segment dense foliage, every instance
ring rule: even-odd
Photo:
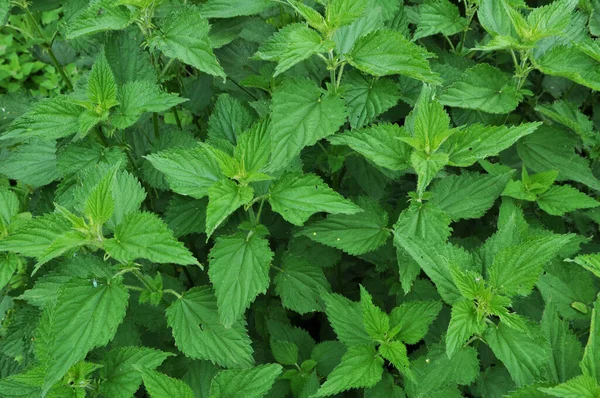
[[[598,237],[600,178],[600,0],[463,0],[234,0],[0,0],[0,393],[1,397],[301,398],[334,396],[375,398],[534,397],[600,397],[600,249]]]

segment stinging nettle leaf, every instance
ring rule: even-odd
[[[247,333],[244,322],[238,321],[232,327],[227,329],[221,324],[217,310],[217,301],[209,287],[195,287],[183,293],[185,294],[168,307],[166,311],[167,322],[172,331],[177,348],[188,357],[209,360],[224,367],[239,368],[247,368],[253,364],[251,341]]]
[[[183,62],[192,66],[203,72],[219,77],[226,78],[225,72],[219,63],[212,50],[208,36],[210,26],[202,12],[198,7],[192,6],[184,6],[170,13],[160,24],[160,35],[154,38],[151,42],[152,45],[160,49],[166,56],[179,59]]]
[[[330,292],[331,288],[322,268],[303,258],[289,255],[284,258],[281,270],[274,279],[275,287],[275,291],[281,298],[283,306],[301,314],[317,311],[323,311],[325,307],[320,295],[324,292]]]
[[[440,82],[439,75],[431,71],[428,61],[428,53],[422,48],[410,42],[399,32],[384,29],[378,30],[358,39],[346,57],[351,65],[362,71],[375,76],[381,76],[399,74],[430,83],[436,84]]]
[[[208,273],[215,290],[221,323],[226,327],[230,326],[243,316],[244,312],[260,293],[265,293],[269,285],[269,269],[273,256],[267,240],[255,235],[248,237],[243,233],[228,237],[218,237],[209,255],[209,269]]]
[[[190,149],[174,149],[160,152],[144,157],[149,160],[155,168],[164,173],[171,189],[177,193],[199,199],[208,195],[209,188],[223,177],[221,170],[213,155],[204,146],[197,146]]]
[[[255,56],[256,58],[268,61],[274,61],[278,63],[273,76],[276,76],[284,72],[303,60],[310,58],[313,54],[322,53],[328,51],[333,44],[324,41],[318,33],[302,23],[296,23],[287,25],[274,34],[270,39],[261,46]]]
[[[368,76],[357,71],[353,71],[345,75],[341,86],[348,109],[348,115],[350,124],[353,129],[362,127],[367,124],[371,123],[375,118],[389,109],[395,106],[400,98],[400,93],[398,85],[389,78],[381,77],[380,78]]]
[[[315,241],[322,244],[340,249],[349,254],[354,255],[364,254],[372,251],[383,245],[388,238],[390,234],[387,229],[388,221],[388,213],[374,201],[365,197],[361,197],[357,202],[363,212],[352,215],[336,214],[338,215],[329,215],[325,220],[312,223],[303,229],[299,234],[306,236]]]
[[[345,355],[342,357],[342,361],[329,375],[325,383],[319,389],[315,397],[324,397],[329,396],[354,388],[364,388],[371,387],[381,380],[384,362],[382,358],[378,356],[374,347],[367,345],[357,345],[349,348]]]
[[[268,199],[274,211],[278,213],[287,221],[298,226],[302,226],[310,216],[318,212],[327,212],[333,214],[355,214],[361,212],[362,209],[340,195],[325,184],[321,178],[314,174],[286,173],[270,186]]]
[[[252,398],[260,398],[266,395],[269,391],[277,378],[282,372],[282,367],[278,364],[265,364],[249,369],[234,369],[221,371],[214,379],[211,385],[210,394],[210,398],[227,398],[236,396]]]
[[[406,144],[398,139],[406,134],[402,127],[394,124],[378,124],[372,126],[345,132],[329,138],[329,141],[334,145],[347,145],[379,166],[398,171],[404,170],[409,167],[409,163],[411,148]]]
[[[432,197],[430,202],[438,207],[455,221],[462,219],[477,218],[482,216],[491,208],[495,201],[501,194],[511,177],[511,173],[496,175],[489,175],[473,173],[466,173],[459,176],[457,175],[448,176],[435,182],[432,186],[430,190]]]
[[[444,151],[449,154],[449,164],[453,166],[467,167],[487,157],[494,156],[511,146],[521,138],[534,133],[542,123],[538,122],[532,123],[524,123],[517,126],[487,126],[480,124],[473,124],[461,129],[450,136],[443,146]]]
[[[487,64],[479,64],[465,71],[459,80],[448,87],[440,94],[439,100],[442,104],[462,108],[473,109],[485,112],[502,114],[511,112],[516,109],[523,96],[517,89],[511,76],[492,66]]]
[[[417,25],[417,29],[413,37],[414,40],[441,33],[445,36],[450,36],[460,32],[465,28],[467,22],[460,14],[458,7],[447,0],[427,0],[418,6],[419,19]]]
[[[207,240],[211,236],[215,229],[230,215],[241,206],[249,203],[254,196],[254,192],[251,186],[241,186],[228,179],[223,179],[216,183],[209,188],[208,193],[209,200],[206,213],[206,228]]]
[[[139,258],[144,258],[154,262],[186,265],[199,263],[182,243],[176,240],[166,224],[155,214],[146,212],[133,212],[128,215],[116,226],[114,236],[104,242],[106,252],[119,261],[132,261]]]
[[[121,281],[113,279],[99,281],[95,287],[88,279],[74,279],[64,285],[55,305],[46,309],[46,314],[38,326],[36,344],[48,355],[41,358],[38,350],[38,358],[47,366],[42,389],[45,394],[65,374],[72,365],[83,359],[92,348],[106,345],[113,337],[125,314],[128,301],[128,294]]]
[[[137,369],[140,373],[147,391],[151,398],[168,398],[172,397],[193,398],[194,394],[192,390],[184,381],[170,377],[162,373],[153,370],[147,369],[139,365],[135,365]]]
[[[346,118],[346,113],[344,101],[333,93],[324,91],[308,79],[292,78],[285,80],[279,88],[274,92],[271,106],[272,114],[271,124],[272,144],[271,150],[272,156],[270,170],[278,170],[284,168],[298,155],[304,147],[313,145],[319,140],[335,133],[344,122]]]
[[[510,296],[518,294],[524,296],[530,293],[538,279],[545,263],[551,259],[558,253],[561,248],[572,240],[574,236],[571,233],[566,235],[552,235],[526,242],[520,245],[506,248],[497,253],[493,263],[489,269],[489,281],[500,291]]]

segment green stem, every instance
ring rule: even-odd
[[[262,210],[263,209],[264,201],[264,196],[263,198],[260,202],[259,208],[257,213],[256,216],[254,225],[255,227],[259,224]]]
[[[157,112],[153,112],[152,118],[153,122],[153,127],[156,140],[157,139],[158,139],[160,133],[159,132],[158,114]]]
[[[462,36],[460,41],[456,48],[457,52],[462,53],[466,39],[467,32],[468,32],[476,11],[476,6],[472,6],[467,0],[464,0],[465,8],[465,13],[467,18],[467,22],[465,27],[462,33]]]
[[[181,122],[176,106],[173,106],[172,109],[176,123],[177,127],[181,130],[182,130],[182,126]]]
[[[168,293],[173,295],[180,299],[182,298],[182,295],[175,291],[171,289],[164,289],[163,291],[164,293]]]
[[[339,88],[341,81],[344,70],[345,64],[345,62],[341,62],[343,63],[341,64],[337,78],[336,85],[336,89]]]

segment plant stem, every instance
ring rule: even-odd
[[[158,118],[158,114],[157,112],[153,112],[152,118],[153,122],[153,127],[156,140],[159,136],[160,135],[159,130]]]
[[[181,122],[176,106],[173,106],[172,109],[176,123],[177,127],[181,130],[182,130],[182,126]]]
[[[341,81],[344,70],[345,64],[345,62],[341,62],[343,63],[341,64],[337,78],[336,85],[336,91],[338,87],[339,88]]]
[[[461,39],[459,43],[456,47],[456,51],[460,53],[463,51],[467,33],[469,30],[476,10],[476,6],[469,4],[468,0],[464,0],[465,8],[465,14],[467,18],[467,22],[465,27],[462,33]]]

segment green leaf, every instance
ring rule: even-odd
[[[69,22],[66,26],[66,38],[70,40],[86,35],[105,31],[120,30],[128,26],[133,20],[132,16],[128,8],[111,0],[101,0],[89,2],[89,7],[83,8],[70,18]]]
[[[526,123],[516,126],[487,126],[479,124],[473,124],[459,130],[449,137],[443,147],[445,152],[449,153],[449,164],[453,166],[467,167],[482,159],[499,154],[502,151],[510,147],[521,138],[533,133],[542,123],[536,122],[534,123]]]
[[[172,329],[177,348],[189,358],[206,359],[225,367],[249,367],[253,364],[251,341],[245,328],[245,323],[241,321],[236,322],[231,328],[225,328],[220,322],[217,310],[217,301],[210,289],[206,287],[196,287],[187,291],[166,310],[167,322]]]
[[[171,263],[184,265],[191,264],[199,264],[185,246],[174,238],[172,233],[161,219],[153,213],[145,212],[134,212],[127,215],[115,229],[114,237],[105,241],[105,249],[108,254],[120,261],[132,261],[139,258],[144,258],[156,263]]]
[[[328,281],[320,267],[303,258],[290,255],[285,257],[281,266],[281,270],[274,279],[275,287],[275,291],[281,298],[282,304],[284,307],[299,313],[304,314],[316,311],[323,311],[325,307],[321,297],[322,292],[330,292],[331,288]]]
[[[598,331],[600,331],[600,297],[598,297],[595,302],[590,323],[589,336],[580,365],[581,368],[584,375],[592,377],[599,381],[600,377],[600,337]]]
[[[224,370],[219,373],[212,382],[210,393],[210,398],[226,398],[235,397],[260,398],[266,395],[269,391],[282,371],[282,367],[277,364],[265,364],[253,368],[247,369]]]
[[[237,144],[234,150],[234,157],[244,168],[249,173],[259,172],[268,164],[270,155],[271,141],[269,126],[265,119],[256,123],[247,131],[237,137]]]
[[[496,114],[503,114],[511,112],[516,109],[522,99],[522,95],[516,88],[512,76],[511,76],[488,64],[479,64],[466,70],[458,81],[447,87],[439,96],[439,100],[442,104],[455,107],[471,109]]]
[[[597,91],[600,91],[600,62],[593,58],[577,47],[571,46],[557,45],[548,50],[539,59],[533,59],[534,65],[542,72],[547,75],[564,77],[582,85]]]
[[[34,104],[31,110],[17,118],[8,128],[6,132],[0,135],[0,140],[8,140],[25,141],[31,138],[38,137],[47,140],[57,139],[75,134],[79,131],[79,118],[83,110],[71,97],[60,95],[53,98],[40,101]]]
[[[346,118],[346,114],[344,101],[336,95],[322,89],[307,79],[294,78],[285,80],[274,92],[271,105],[272,113],[271,129],[272,147],[272,157],[270,169],[275,170],[286,167],[301,151],[304,147],[313,145],[319,140],[335,133],[344,122]]]
[[[117,168],[112,168],[104,177],[92,190],[85,203],[84,212],[92,221],[100,225],[104,223],[110,219],[114,213],[115,205],[112,193],[116,176]]]
[[[393,330],[397,330],[396,338],[407,344],[416,344],[424,338],[427,332],[429,327],[437,317],[442,308],[440,301],[408,301],[393,309],[390,315],[390,323]]]
[[[571,21],[571,16],[579,2],[572,0],[558,0],[547,5],[535,8],[527,15],[527,24],[531,27],[531,31],[529,40],[533,41],[537,41],[543,38],[557,35],[561,35],[568,26]]]
[[[186,383],[181,380],[172,378],[162,373],[142,367],[138,364],[137,368],[140,373],[147,391],[150,397],[151,398],[170,398],[174,397],[189,398],[194,398],[194,394],[191,388]]]
[[[142,366],[147,369],[152,370],[161,365],[163,361],[174,354],[164,352],[150,348],[133,346],[110,350],[104,355],[101,362],[103,366],[100,370],[100,375],[103,380],[99,387],[102,394],[109,398],[116,398],[126,396],[132,396],[138,389],[142,382],[142,378],[138,371],[136,371],[135,366]]]
[[[0,289],[3,289],[10,281],[14,273],[17,269],[21,262],[18,256],[10,253],[2,253],[0,256]]]
[[[56,142],[52,141],[43,141],[36,139],[20,145],[16,150],[10,152],[0,159],[0,174],[4,175],[11,179],[17,180],[24,184],[30,185],[34,187],[39,187],[50,184],[54,180],[58,179],[59,175],[57,168],[56,153]]]
[[[404,170],[409,167],[410,147],[397,138],[406,134],[403,128],[395,124],[378,124],[372,126],[345,132],[329,138],[329,141],[334,145],[347,145],[357,152],[370,160],[377,165],[383,167],[393,170]]]
[[[390,321],[387,314],[372,302],[372,297],[361,284],[360,289],[362,316],[362,321],[369,336],[375,341],[384,340],[390,329]]]
[[[0,3],[0,26],[4,26],[6,24],[8,17],[10,13],[11,7],[8,1],[9,0],[2,0]]]
[[[303,229],[300,234],[308,237],[316,242],[342,250],[347,253],[353,255],[359,255],[367,253],[374,250],[383,245],[389,236],[389,231],[386,229],[388,224],[388,213],[374,201],[365,197],[361,197],[357,202],[364,211],[353,215],[346,215],[342,214],[334,215],[330,215],[324,220],[313,223]]]
[[[475,304],[469,300],[463,300],[454,304],[452,307],[451,317],[446,336],[446,352],[449,358],[452,358],[463,346],[472,335],[481,333],[485,330],[485,325],[477,312]]]
[[[597,254],[581,255],[576,257],[573,261],[600,278],[600,253],[595,253]]]
[[[600,386],[597,381],[593,377],[581,375],[569,380],[562,384],[556,385],[558,386],[548,388],[540,387],[538,389],[546,394],[557,397],[568,398],[572,397],[585,398],[594,398],[600,395]]]
[[[168,57],[175,58],[204,72],[214,76],[226,78],[225,73],[214,54],[210,45],[210,41],[208,35],[210,26],[207,20],[209,16],[203,13],[198,7],[192,6],[185,6],[167,14],[169,15],[160,22],[160,35],[150,43],[156,47]]]
[[[430,192],[432,196],[430,202],[438,207],[455,221],[463,219],[477,218],[481,217],[489,210],[500,195],[511,177],[511,174],[488,175],[475,173],[466,173],[459,175],[452,175],[436,181],[431,187]]]
[[[160,152],[145,156],[155,168],[164,173],[171,189],[177,193],[199,199],[208,195],[208,190],[213,184],[222,179],[223,175],[219,166],[211,153],[205,148],[200,145],[190,149],[174,149]]]
[[[208,191],[209,200],[206,215],[206,231],[207,237],[210,237],[216,228],[230,215],[241,206],[250,202],[254,196],[254,190],[249,186],[241,186],[228,179],[222,179],[210,187]]]
[[[7,229],[11,223],[11,221],[19,212],[20,203],[17,196],[14,192],[7,189],[3,187],[0,187],[0,236],[1,236],[7,233]]]
[[[417,193],[422,194],[427,187],[439,172],[448,164],[449,158],[447,154],[441,153],[427,154],[423,152],[414,150],[412,153],[410,159],[411,165],[415,170],[418,176]]]
[[[236,144],[239,135],[243,132],[250,128],[254,119],[249,110],[238,100],[230,95],[225,93],[218,96],[212,112],[208,122],[208,137],[211,139],[222,139],[229,140],[232,144]]]
[[[54,213],[50,213],[42,216],[36,217],[20,225],[16,230],[3,240],[0,240],[0,251],[6,251],[20,254],[30,257],[41,257],[50,245],[64,234],[72,228],[71,223],[62,216]]]
[[[329,26],[333,29],[341,27],[350,24],[358,18],[363,15],[368,2],[365,0],[332,0],[327,2],[326,13],[326,19]]]
[[[57,152],[57,167],[62,176],[65,177],[78,173],[82,173],[89,168],[102,164],[115,165],[120,162],[126,164],[126,155],[121,149],[114,147],[110,148],[106,148],[94,141],[88,140],[82,140],[61,148]]]
[[[302,226],[310,216],[318,212],[327,212],[333,214],[355,214],[362,211],[360,208],[327,186],[323,180],[318,176],[314,174],[302,174],[287,172],[270,186],[268,199],[274,211],[278,213],[287,221],[298,226]]]
[[[418,6],[419,17],[416,31],[412,40],[417,40],[421,38],[441,33],[445,36],[450,36],[460,32],[466,27],[467,22],[465,18],[461,17],[458,7],[447,0],[427,0]]]
[[[385,359],[389,361],[394,367],[404,374],[408,374],[412,376],[409,369],[410,363],[407,353],[407,348],[402,342],[398,341],[389,341],[391,342],[386,342],[380,345],[378,351],[381,356]]]
[[[550,379],[557,383],[568,381],[567,380],[580,374],[579,361],[583,353],[583,346],[573,331],[570,330],[568,322],[559,318],[555,305],[550,301],[546,303],[541,324],[542,330],[547,339],[550,344],[551,350],[551,358],[548,366]]]
[[[167,93],[162,91],[158,85],[148,80],[139,80],[126,83],[120,87],[118,94],[118,100],[119,106],[115,108],[115,112],[110,118],[111,122],[119,129],[124,129],[132,125],[137,122],[141,115],[147,112],[163,112],[187,100],[180,97],[176,94]]]
[[[371,7],[366,9],[364,15],[350,24],[337,29],[334,33],[333,38],[336,44],[336,49],[339,54],[348,54],[358,39],[378,29],[383,28],[384,24],[384,17],[382,7]]]
[[[359,303],[352,302],[343,296],[334,293],[322,294],[326,306],[325,313],[330,324],[337,336],[339,341],[348,346],[364,344],[370,344],[372,341],[362,322],[357,322],[357,320],[362,319],[362,309]]]
[[[105,111],[110,109],[118,104],[117,97],[117,87],[113,73],[102,50],[96,59],[89,76],[88,80],[87,91],[88,99],[99,109],[98,113]]]
[[[429,83],[440,83],[439,75],[431,71],[428,61],[428,55],[424,49],[410,42],[400,32],[384,29],[380,29],[358,39],[346,57],[350,64],[363,72],[376,76],[380,76],[400,74]]]
[[[414,376],[414,380],[407,379],[405,384],[407,392],[410,396],[426,397],[433,396],[441,398],[450,396],[453,397],[457,394],[450,395],[444,389],[456,388],[457,385],[467,385],[472,383],[480,373],[480,368],[476,350],[471,347],[464,347],[457,352],[452,358],[449,359],[442,344],[429,346],[428,352],[420,356],[411,363],[411,371]],[[439,395],[435,395],[436,391]]]
[[[214,287],[217,300],[220,321],[227,328],[243,316],[244,312],[260,293],[265,293],[269,285],[269,268],[274,254],[269,248],[269,241],[256,235],[248,237],[244,233],[231,236],[217,238],[214,245],[209,254],[209,277]]]
[[[345,355],[342,357],[342,361],[332,372],[328,377],[326,381],[319,389],[315,397],[321,397],[330,396],[354,388],[364,388],[371,387],[381,380],[384,362],[382,358],[378,356],[374,347],[367,345],[357,345],[349,348]]]
[[[173,231],[175,238],[193,233],[201,233],[205,232],[205,225],[207,201],[206,199],[201,200],[183,197],[177,195],[172,198],[167,208],[165,216],[165,221],[169,227]]]
[[[344,75],[340,89],[343,90],[344,96],[348,109],[348,116],[351,127],[354,129],[362,127],[374,121],[376,117],[383,113],[397,104],[400,97],[400,92],[399,87],[396,82],[388,78],[382,77],[379,78],[366,75],[356,71],[352,71]]]
[[[538,279],[545,263],[552,259],[560,250],[563,246],[570,242],[573,237],[571,234],[561,235],[551,235],[529,241],[520,245],[506,248],[498,252],[493,263],[489,269],[489,281],[498,290],[510,296],[515,295],[520,295],[525,296],[530,293]]]
[[[43,352],[47,353],[47,357],[38,357],[46,367],[46,371],[43,385],[43,394],[47,393],[50,389],[69,369],[73,365],[84,358],[91,349],[109,344],[125,315],[128,302],[128,294],[121,281],[117,279],[109,279],[99,280],[95,287],[90,280],[76,278],[64,284],[55,305],[48,307],[38,327],[36,334],[40,337],[36,341],[36,347],[42,345]]]
[[[241,0],[234,3],[228,0],[208,0],[201,5],[201,14],[206,18],[228,18],[247,15],[257,14],[268,8],[272,3],[268,0]]]
[[[421,151],[428,155],[433,153],[455,132],[449,128],[450,119],[443,106],[440,102],[435,99],[435,92],[431,86],[424,85],[415,106],[405,121],[405,125],[412,135],[412,137],[403,137],[402,140],[406,142],[419,151]]]
[[[396,232],[394,239],[395,246],[401,247],[418,263],[421,268],[435,284],[441,297],[448,303],[452,304],[462,297],[459,291],[455,285],[451,273],[449,264],[453,262],[460,265],[469,257],[467,253],[460,249],[449,244],[442,244],[428,241],[427,239],[418,239],[410,235],[407,235]]]
[[[577,138],[560,129],[544,126],[535,133],[526,137],[518,143],[517,150],[526,167],[537,172],[544,172],[550,170],[555,170],[559,172],[557,180],[562,181],[567,179],[580,182],[596,190],[600,190],[600,181],[595,177],[591,171],[587,160],[574,152],[574,148],[577,144]]]
[[[258,59],[277,62],[274,77],[284,72],[303,60],[310,58],[314,54],[327,52],[332,45],[324,41],[318,33],[302,23],[296,23],[287,25],[274,34],[271,38],[261,45],[255,56]]]
[[[497,327],[490,327],[485,334],[485,341],[490,347],[497,358],[503,362],[517,386],[524,386],[533,383],[541,378],[545,370],[545,366],[550,358],[550,346],[537,325],[530,324],[527,332],[513,329],[501,322]]]
[[[593,122],[584,114],[579,109],[579,105],[562,99],[551,104],[536,105],[535,110],[551,120],[569,128],[580,136],[585,144],[592,145],[595,140],[593,130]]]
[[[564,185],[560,186],[554,186],[544,193],[538,196],[537,202],[541,209],[549,214],[557,216],[561,216],[569,212],[580,209],[594,208],[600,205],[600,203],[591,197],[568,185]]]
[[[286,365],[294,365],[298,363],[298,355],[299,349],[297,345],[291,342],[285,341],[279,341],[271,339],[270,345],[273,356],[277,362]]]
[[[484,29],[494,37],[497,36],[505,36],[507,37],[516,36],[509,11],[510,9],[505,0],[481,0],[477,13],[478,20]]]

